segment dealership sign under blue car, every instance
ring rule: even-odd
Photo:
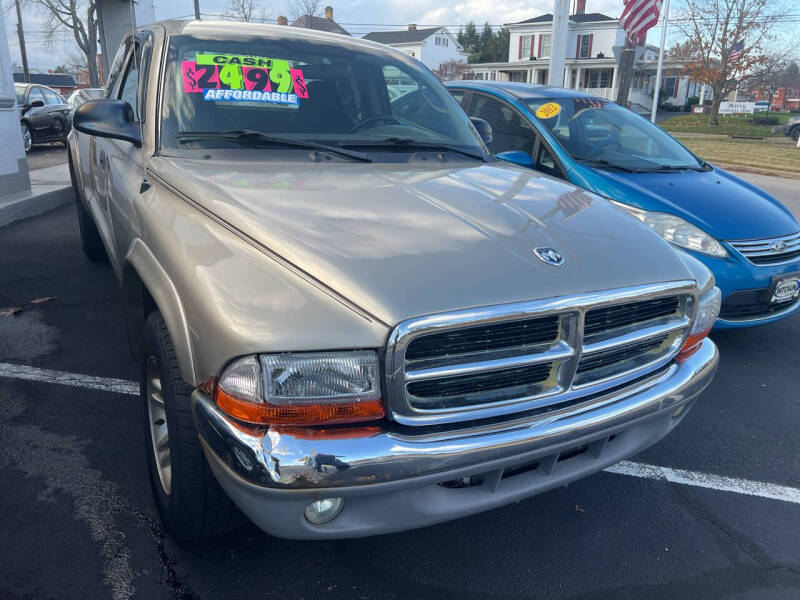
[[[769,323],[789,316],[800,309],[800,225],[793,215],[776,199],[754,185],[700,159],[659,128],[634,113],[611,102],[574,90],[517,83],[486,81],[459,81],[446,84],[470,116],[488,121],[494,133],[488,148],[503,160],[560,177],[612,200],[678,247],[695,256],[713,271],[724,298],[716,328],[742,327]]]

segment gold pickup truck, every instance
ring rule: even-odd
[[[109,261],[121,283],[130,347],[141,368],[142,422],[154,496],[164,524],[179,538],[192,539],[230,529],[246,516],[271,534],[289,538],[356,537],[429,525],[513,502],[593,473],[658,441],[676,426],[716,372],[718,351],[706,336],[719,312],[719,292],[709,271],[612,203],[558,180],[497,161],[485,148],[492,133],[485,121],[470,120],[429,70],[404,53],[372,42],[287,27],[224,22],[167,21],[130,33],[112,63],[105,99],[85,103],[76,110],[68,149],[84,251],[91,260]]]

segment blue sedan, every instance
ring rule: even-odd
[[[698,258],[711,269],[723,294],[723,304],[716,328],[744,327],[769,323],[786,317],[800,310],[800,224],[780,202],[757,187],[697,157],[670,136],[640,116],[609,101],[574,90],[509,82],[457,81],[446,85],[468,114],[491,124],[493,137],[488,147],[498,158],[566,180],[614,201],[676,246]]]

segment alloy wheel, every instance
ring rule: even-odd
[[[32,146],[32,137],[29,126],[24,123],[21,126],[22,131],[22,135],[24,146],[26,152],[30,150]]]
[[[169,441],[169,434],[160,374],[155,357],[151,356],[147,358],[146,381],[146,388],[148,408],[148,415],[153,452],[158,475],[164,494],[169,495],[171,491],[171,457]]]

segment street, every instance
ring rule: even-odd
[[[194,545],[180,544],[161,530],[150,494],[145,461],[140,400],[136,394],[137,369],[127,351],[119,291],[110,267],[89,263],[81,254],[74,206],[69,205],[0,229],[0,441],[0,512],[6,516],[0,526],[0,599],[139,598],[570,598],[752,598],[787,599],[800,597],[800,492],[797,475],[800,471],[799,408],[796,376],[800,367],[800,316],[762,328],[712,334],[723,356],[716,380],[674,433],[615,472],[604,472],[523,502],[443,525],[394,535],[334,542],[299,542],[274,539],[251,527]],[[795,184],[778,181],[771,183],[791,193]]]

